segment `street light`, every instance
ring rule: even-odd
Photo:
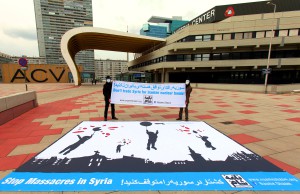
[[[272,39],[274,35],[274,26],[272,23],[272,28],[271,33],[269,47],[268,55],[267,68],[265,74],[265,93],[267,93],[267,88],[268,76],[270,72],[269,69],[270,63],[271,51],[272,43]],[[276,5],[277,4],[275,4],[270,1],[266,3],[269,5],[273,5],[274,7],[273,17],[275,20]]]

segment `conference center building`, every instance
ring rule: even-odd
[[[268,84],[300,84],[300,0],[273,0],[239,4],[217,6],[200,15],[178,29],[171,35],[166,38],[164,42],[158,44],[138,55],[139,57],[129,62],[129,70],[143,72],[152,73],[154,82],[183,82],[188,78],[194,83],[200,83],[259,84],[263,85],[265,82],[265,74],[268,73]]]

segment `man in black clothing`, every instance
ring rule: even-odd
[[[109,76],[106,77],[106,82],[103,87],[103,93],[105,100],[105,107],[104,116],[104,120],[107,121],[107,114],[110,102],[112,86],[111,77]],[[116,117],[115,116],[115,108],[114,104],[111,104],[111,109],[112,119],[117,120],[119,119]]]

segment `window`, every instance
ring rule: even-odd
[[[240,58],[243,59],[250,59],[251,57],[250,58],[250,53],[248,52],[243,52],[241,53],[240,54]]]
[[[239,40],[242,39],[243,39],[243,33],[235,33],[235,39]]]
[[[202,59],[202,55],[201,54],[197,54],[195,55],[194,56],[194,61],[201,61]]]
[[[215,53],[214,55],[213,53],[212,60],[220,60],[221,58],[221,54],[219,53]]]
[[[223,34],[223,40],[231,40],[231,34]]]
[[[265,32],[264,31],[262,32],[256,32],[256,38],[264,38],[265,36]]]
[[[256,59],[260,59],[261,57],[261,52],[254,52],[253,54],[253,58]]]
[[[203,41],[210,41],[211,39],[211,35],[204,35],[203,37]]]
[[[185,61],[191,61],[191,55],[185,55],[184,58]]]
[[[279,37],[289,36],[288,35],[288,30],[280,30],[279,33]]]
[[[252,38],[252,32],[245,32],[243,37],[244,39],[248,39]]]
[[[285,51],[279,51],[275,53],[275,58],[285,58]]]
[[[275,31],[266,31],[266,37],[270,38],[271,36],[274,37]]]
[[[205,61],[209,61],[210,55],[211,54],[203,54],[202,56],[202,60]]]
[[[203,37],[204,36],[195,36],[195,41],[202,41]]]
[[[229,59],[229,53],[222,53],[222,59],[225,60]]]
[[[222,34],[217,34],[216,36],[215,34],[214,40],[222,40]]]
[[[184,59],[184,55],[177,55],[177,57],[176,61],[183,61]]]
[[[240,59],[240,53],[231,53],[232,57],[232,59]]]
[[[148,32],[149,30],[149,24],[143,24],[143,28],[142,28],[144,32]]]
[[[298,36],[299,32],[299,29],[290,29],[289,32],[289,36]]]

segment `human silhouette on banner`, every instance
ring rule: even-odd
[[[91,139],[94,134],[93,132],[93,134],[89,136],[84,136],[82,137],[79,135],[76,136],[80,139],[78,141],[73,144],[70,145],[58,153],[61,154],[66,155],[77,148],[81,145],[85,143],[87,140]]]
[[[156,150],[158,149],[155,147],[155,144],[157,140],[158,135],[158,131],[157,129],[156,133],[152,132],[149,132],[147,129],[146,132],[148,135],[148,136],[147,150],[150,150],[150,147]]]
[[[125,145],[126,145],[126,141],[124,140],[122,143],[124,144],[118,144],[116,149],[116,153],[120,153],[121,151],[121,147]]]

